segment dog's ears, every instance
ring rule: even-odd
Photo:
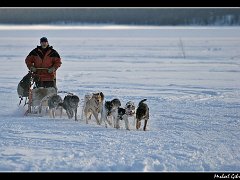
[[[104,96],[104,95],[101,91],[100,93],[100,97],[101,96],[103,102]]]

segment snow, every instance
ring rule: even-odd
[[[46,25],[38,29],[29,27],[19,28],[0,26],[0,73],[0,171],[43,171],[100,172],[104,171],[108,172],[117,171],[140,172],[144,171],[159,172],[240,171],[240,134],[239,130],[240,118],[240,27],[222,27],[207,28],[203,27],[167,27],[163,28],[157,27],[148,28],[138,27],[100,27],[56,28],[50,28]],[[97,125],[94,119],[88,124],[81,120],[77,122],[66,117],[53,119],[48,117],[25,117],[23,114],[26,107],[18,106],[19,100],[16,89],[18,83],[27,72],[24,60],[30,51],[39,44],[39,39],[43,36],[48,37],[50,44],[60,53],[63,63],[57,73],[58,90],[69,91],[78,95],[81,99],[78,116],[80,120],[84,94],[96,91],[102,91],[105,95],[105,100],[119,98],[123,105],[128,101],[132,101],[137,105],[140,100],[146,98],[150,109],[150,118],[146,131],[136,130],[130,118],[131,131],[126,131],[123,121],[119,130]]]

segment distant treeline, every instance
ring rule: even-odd
[[[106,23],[115,24],[148,25],[240,25],[240,8],[0,8],[0,24],[38,24],[61,23]]]

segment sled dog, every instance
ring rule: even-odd
[[[144,120],[144,125],[143,130],[146,131],[146,127],[149,117],[149,109],[148,105],[143,102],[147,100],[148,99],[144,99],[140,101],[138,105],[138,107],[136,111],[136,129],[139,129],[141,125],[141,120],[143,120],[144,118],[145,122]]]
[[[127,118],[132,117],[133,117],[133,123],[135,126],[136,120],[136,108],[134,102],[130,101],[128,101],[125,106],[125,107]]]
[[[64,108],[62,109],[65,109],[69,119],[73,118],[73,116],[75,117],[75,121],[77,121],[77,110],[80,99],[79,98],[77,95],[69,94],[65,96],[63,101],[64,102],[59,104]]]
[[[105,101],[104,105],[102,109],[101,116],[101,122],[104,121],[105,125],[106,128],[107,126],[106,120],[111,127],[112,124],[109,119],[110,117],[113,120],[114,128],[116,128],[116,118],[117,110],[121,105],[121,103],[119,99],[116,98],[110,101]]]
[[[117,111],[116,118],[116,128],[119,129],[120,127],[119,122],[120,120],[124,120],[125,124],[125,126],[126,130],[130,130],[129,126],[128,117],[126,113],[126,109],[124,108],[119,107]]]
[[[102,92],[94,92],[96,93],[86,94],[84,98],[84,103],[82,111],[82,118],[81,118],[82,120],[84,115],[86,122],[86,124],[88,124],[88,120],[90,120],[92,115],[92,113],[96,120],[98,125],[100,125],[100,121],[98,117],[98,114],[101,113],[103,105],[104,95]]]
[[[129,125],[129,117],[133,117],[134,119],[133,123],[135,124],[136,114],[134,102],[130,101],[128,101],[125,106],[124,108],[118,108],[118,109],[116,117],[116,128],[119,129],[120,127],[119,122],[121,121],[119,120],[124,120],[125,124],[125,128],[128,130],[130,130]]]
[[[53,116],[51,117],[55,118],[56,110],[59,109],[60,111],[60,117],[62,117],[62,106],[58,105],[61,104],[63,100],[62,100],[61,96],[60,96],[56,94],[55,94],[51,96],[48,101],[48,105],[49,109],[50,117]]]

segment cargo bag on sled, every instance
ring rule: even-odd
[[[19,83],[17,87],[17,91],[19,98],[21,98],[20,102],[19,103],[20,106],[22,99],[23,101],[23,97],[25,97],[27,99],[29,96],[29,90],[32,84],[32,73],[30,72],[26,75],[25,75]]]

